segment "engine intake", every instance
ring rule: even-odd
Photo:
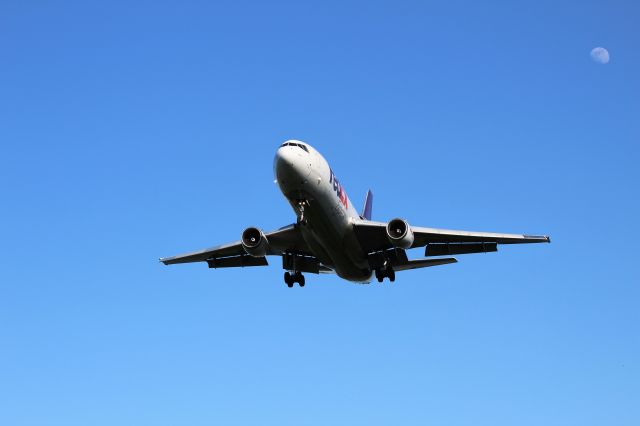
[[[241,239],[242,246],[246,253],[251,256],[256,257],[262,257],[266,255],[268,247],[268,242],[266,237],[263,232],[259,229],[254,227],[249,227],[243,231]]]
[[[387,225],[386,230],[387,236],[392,245],[395,247],[406,249],[410,248],[414,241],[414,235],[409,225],[406,221],[402,219],[397,218],[390,221]]]

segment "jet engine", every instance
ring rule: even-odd
[[[243,231],[241,239],[241,243],[243,248],[247,254],[253,257],[262,257],[266,255],[268,247],[268,242],[265,235],[260,229],[253,227],[249,227]]]
[[[386,229],[387,236],[392,245],[395,247],[406,249],[410,248],[414,241],[414,235],[409,225],[406,221],[402,219],[397,218],[392,220],[387,224]]]

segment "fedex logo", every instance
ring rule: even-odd
[[[333,184],[333,189],[338,197],[343,206],[347,209],[348,207],[348,198],[346,192],[340,183],[332,170],[330,168],[330,176],[329,183]]]

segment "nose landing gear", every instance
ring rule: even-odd
[[[305,210],[305,206],[308,206],[308,202],[305,200],[298,200],[297,203],[297,207],[299,211],[300,215],[299,216],[298,223],[305,224],[306,224],[306,221],[304,216]]]
[[[292,274],[291,273],[287,271],[284,275],[284,280],[287,285],[289,288],[293,287],[294,283],[298,283],[300,287],[304,287],[305,285],[305,277],[300,272],[296,272]]]

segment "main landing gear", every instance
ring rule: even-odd
[[[378,282],[381,283],[383,282],[384,278],[389,278],[390,283],[395,281],[395,272],[392,268],[388,267],[384,269],[379,269],[375,271],[375,275]]]
[[[300,287],[304,287],[305,285],[305,277],[300,272],[296,272],[292,274],[291,273],[287,271],[284,275],[284,280],[287,285],[289,288],[293,287],[294,283],[298,283]]]

